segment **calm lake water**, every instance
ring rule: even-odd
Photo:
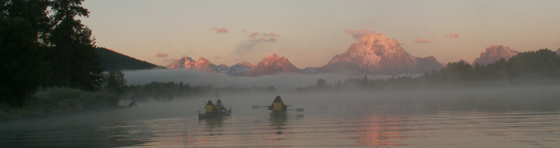
[[[76,115],[22,120],[5,122],[0,123],[0,147],[354,147],[469,147],[560,147],[560,113],[558,109],[560,96],[558,86],[544,88],[514,88],[491,90],[432,91],[376,93],[335,93],[313,94],[282,94],[285,104],[296,104],[306,108],[304,112],[291,111],[285,116],[270,116],[268,111],[261,109],[251,109],[252,105],[266,105],[271,103],[276,94],[233,95],[224,94],[220,95],[226,106],[233,108],[233,115],[227,118],[199,120],[196,111],[202,111],[204,104],[202,100],[192,99],[180,101],[145,103],[139,103],[139,107],[124,110],[95,112]],[[214,100],[211,95],[202,97]]]

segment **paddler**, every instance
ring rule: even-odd
[[[206,114],[210,114],[217,113],[217,109],[216,108],[212,102],[213,101],[209,100],[205,107],[206,110]]]
[[[220,99],[218,99],[216,104],[215,107],[218,113],[223,113],[221,112],[226,111],[226,109],[224,105],[222,103]]]
[[[281,99],[282,98],[278,95],[273,102],[269,107],[269,110],[276,111],[286,111],[287,109],[287,107]]]

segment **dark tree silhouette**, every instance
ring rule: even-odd
[[[99,89],[102,82],[102,70],[95,49],[94,40],[91,36],[91,30],[83,25],[80,20],[75,19],[76,16],[83,16],[87,17],[89,13],[87,9],[83,8],[81,4],[83,0],[56,0],[52,2],[54,27],[49,40],[52,45],[47,54],[48,59],[51,63],[51,73],[52,77],[45,83],[49,86],[65,86],[74,88],[78,88],[86,90],[95,90]]]
[[[37,90],[41,80],[42,67],[44,67],[40,54],[36,40],[36,35],[29,22],[21,18],[7,18],[3,16],[0,16],[0,81],[0,103],[4,103],[12,106],[21,107],[23,104],[27,95]]]

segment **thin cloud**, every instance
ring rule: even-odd
[[[157,54],[156,53],[156,57],[166,57],[169,55],[165,53],[161,53],[161,52]]]
[[[267,39],[263,38],[259,38],[258,40],[254,40],[254,41],[261,42],[274,42],[277,40],[275,38],[271,38]]]
[[[350,34],[351,34],[353,38],[357,40],[361,39],[362,36],[366,34],[372,33],[376,33],[375,31],[364,29],[356,29],[358,30],[353,31],[355,30],[344,30],[345,33]]]
[[[241,32],[245,33],[247,31],[245,30],[241,30]]]
[[[243,42],[242,42],[238,45],[237,46],[233,51],[234,54],[239,55],[246,55],[244,54],[249,53],[255,50],[255,47],[260,43],[258,42],[249,41],[245,41]]]
[[[255,33],[251,33],[249,36],[249,38],[253,38],[251,39],[257,38],[255,37],[259,35],[259,33],[253,32]]]
[[[269,41],[272,42],[276,42],[276,39],[274,38],[270,38]]]
[[[459,38],[460,37],[457,33],[453,33],[449,35],[445,35],[444,37],[453,38]]]
[[[415,43],[431,43],[431,41],[429,40],[418,38],[415,40]]]
[[[356,32],[353,30],[344,30],[345,33],[350,34],[354,34]]]
[[[210,29],[216,31],[217,35],[218,34],[228,33],[228,30],[224,28],[219,28],[213,27],[215,28]]]
[[[165,63],[169,63],[170,64],[175,61],[179,59],[163,59],[162,61]]]
[[[265,36],[274,37],[281,36],[279,35],[274,33],[270,33],[268,34],[264,33],[263,35]]]

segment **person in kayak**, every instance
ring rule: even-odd
[[[287,109],[287,107],[281,99],[280,95],[279,97],[278,95],[273,102],[269,107],[269,110],[276,111],[286,111]]]
[[[217,113],[217,109],[216,108],[212,102],[213,101],[209,100],[205,107],[206,110],[206,114],[210,114]]]
[[[223,113],[223,111],[226,111],[226,108],[222,103],[220,99],[218,99],[216,104],[215,107],[217,112],[219,113]]]

